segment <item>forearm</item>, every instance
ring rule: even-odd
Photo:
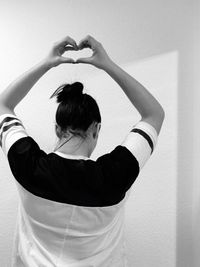
[[[162,107],[152,94],[142,85],[135,79],[116,64],[112,61],[103,69],[119,84],[119,85],[132,103],[141,115],[143,118],[151,116],[159,116],[164,114],[164,111]]]
[[[43,60],[37,64],[29,70],[27,71],[18,78],[11,83],[0,95],[0,103],[12,109],[14,109],[17,104],[22,100],[37,81],[51,68],[47,61]]]

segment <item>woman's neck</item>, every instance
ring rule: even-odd
[[[61,152],[65,154],[74,155],[78,155],[82,156],[89,157],[88,147],[85,141],[80,139],[81,138],[74,137],[73,139],[71,138],[66,140],[66,139],[59,140],[59,142],[55,149],[53,150],[56,151]]]

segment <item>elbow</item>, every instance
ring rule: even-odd
[[[162,120],[164,120],[165,116],[165,112],[163,107],[162,106],[158,101],[156,106],[155,104],[154,106],[155,110],[153,112],[154,116],[156,116],[160,118]]]
[[[163,121],[165,117],[165,112],[161,105],[159,105],[159,106],[150,111],[149,110],[147,111],[143,114],[141,114],[142,118],[150,117],[152,118],[156,118],[158,120]]]
[[[159,104],[158,108],[154,111],[154,115],[155,117],[159,117],[161,121],[162,120],[163,121],[165,117],[165,112],[162,106]]]
[[[163,108],[161,107],[160,115],[162,119],[163,121],[165,117],[165,112]]]
[[[162,125],[165,118],[165,112],[163,108],[162,107],[159,111],[158,110],[154,116],[155,119]]]
[[[159,135],[161,128],[162,127],[165,116],[165,112],[164,112],[163,108],[159,108],[159,111],[158,109],[152,113],[147,115],[148,116],[143,116],[141,120],[146,122],[153,126],[157,132],[158,136]]]

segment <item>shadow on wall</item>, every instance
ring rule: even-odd
[[[132,266],[139,266],[144,267],[149,266],[153,266],[157,267],[162,266],[168,267],[175,266],[176,258],[176,213],[177,205],[176,201],[177,179],[177,146],[178,124],[177,120],[178,108],[178,62],[179,56],[177,51],[173,51],[168,53],[145,59],[135,64],[130,64],[125,68],[145,86],[156,97],[163,107],[166,115],[158,140],[156,148],[152,156],[146,164],[132,188],[131,193],[126,209],[126,224],[127,250],[129,261]]]
[[[166,115],[158,140],[156,148],[152,156],[141,171],[137,179],[131,189],[131,193],[126,208],[126,227],[127,251],[130,266],[137,266],[144,267],[148,266],[161,267],[175,267],[176,257],[176,209],[177,205],[176,201],[177,183],[177,147],[178,123],[177,119],[178,109],[178,74],[179,56],[178,51],[171,51],[171,52],[148,58],[137,62],[125,64],[122,67],[140,82],[153,94],[163,107]],[[92,156],[95,158],[102,154],[112,150],[114,146],[120,144],[136,122],[141,119],[136,110],[118,85],[105,73],[95,75],[85,83],[87,88],[91,88],[91,93],[97,100],[101,109],[103,120],[102,129],[97,147]]]

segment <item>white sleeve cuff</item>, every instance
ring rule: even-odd
[[[140,169],[142,168],[150,157],[154,150],[157,142],[158,135],[154,127],[148,123],[143,121],[140,121],[136,124],[135,124],[131,132],[127,135],[125,139],[122,143],[121,145],[126,147],[136,158],[138,162]]]
[[[4,153],[7,157],[8,152],[10,148],[17,140],[28,136],[28,135],[20,119],[18,119],[15,115],[11,114],[3,114],[1,115],[0,116],[0,146],[1,146]]]
[[[153,143],[153,151],[155,148],[157,143],[158,135],[156,129],[150,124],[144,121],[139,121],[136,125],[135,124],[133,129],[135,128],[140,129],[147,133],[151,139]]]

